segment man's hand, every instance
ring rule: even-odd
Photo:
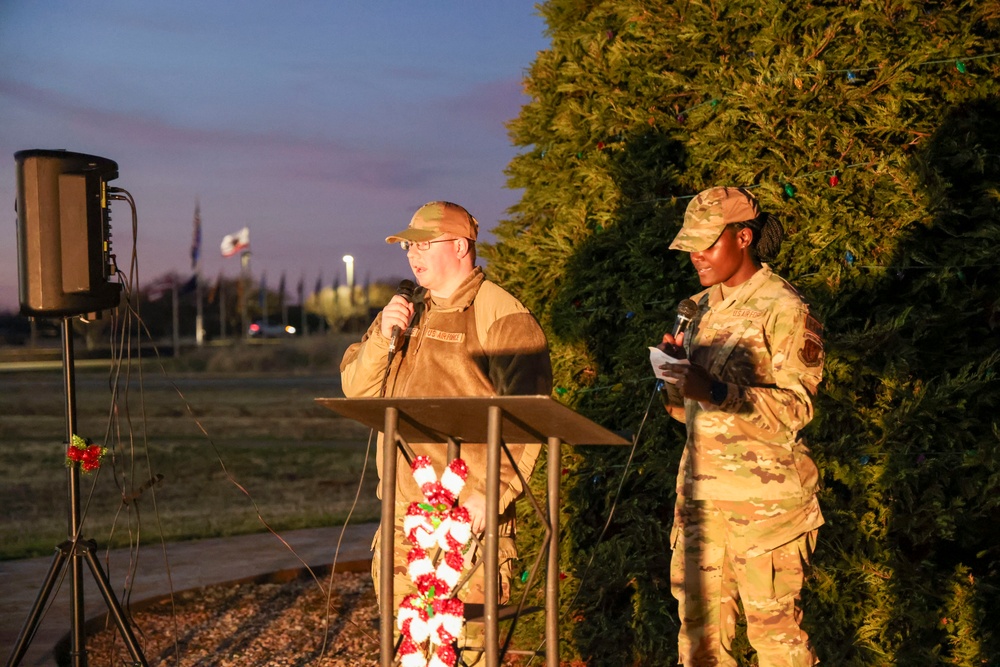
[[[482,533],[485,529],[486,509],[486,501],[485,496],[477,492],[473,492],[469,496],[462,504],[469,512],[472,532],[477,535]]]
[[[402,296],[397,294],[393,296],[382,312],[381,326],[380,330],[383,337],[387,339],[391,339],[393,327],[399,327],[402,332],[406,330],[414,314],[414,305]]]

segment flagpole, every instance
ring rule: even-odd
[[[266,281],[266,273],[262,273],[262,277],[259,286],[259,304],[261,312],[261,320],[265,328],[269,323],[267,298]]]
[[[219,302],[220,340],[226,340],[226,321],[225,298],[223,275],[220,271],[218,282],[217,295]]]
[[[204,326],[203,303],[202,283],[199,270],[195,271],[196,289],[196,321],[195,326],[196,330],[195,335],[197,347],[201,347],[204,342]]]
[[[298,284],[298,299],[300,310],[300,320],[302,336],[305,337],[309,335],[305,302],[304,297],[304,276],[300,276],[300,280]]]
[[[242,332],[240,337],[246,339],[248,336],[249,329],[247,295],[248,289],[248,278],[250,271],[250,256],[251,254],[249,250],[245,250],[240,254],[241,264],[241,288],[240,292],[241,298],[241,316]]]
[[[316,333],[323,333],[323,325],[325,320],[323,306],[321,297],[323,288],[322,281],[322,271],[318,277],[314,292],[314,296],[316,300],[318,316],[318,324]]]
[[[180,358],[179,317],[179,311],[178,302],[179,298],[177,281],[178,283],[178,279],[176,276],[171,283],[172,307],[172,332],[173,358]]]
[[[279,285],[279,306],[281,313],[283,327],[288,327],[288,315],[287,302],[285,294],[286,287],[285,278],[286,274],[283,271],[282,273]]]
[[[203,295],[200,271],[200,249],[202,237],[200,213],[200,203],[196,198],[196,203],[193,224],[193,237],[191,254],[192,260],[192,269],[194,273],[195,283],[196,312],[195,331],[196,346],[201,347],[204,341]]]
[[[249,326],[247,308],[247,276],[249,272],[250,258],[250,234],[248,226],[244,226],[241,230],[233,234],[228,235],[223,238],[220,249],[223,257],[231,257],[240,252],[241,268],[238,283],[237,301],[241,312],[241,322],[244,330],[238,337],[247,339]],[[222,337],[225,338],[225,326],[224,303],[220,296],[220,328],[222,332]],[[220,293],[222,281],[220,273]]]

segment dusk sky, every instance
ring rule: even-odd
[[[128,190],[137,201],[139,277],[141,286],[169,271],[189,276],[193,214],[199,200],[203,229],[201,269],[206,280],[239,274],[238,258],[222,259],[219,246],[224,235],[250,227],[253,273],[274,289],[285,272],[290,296],[301,277],[310,291],[321,273],[325,284],[347,279],[342,255],[353,254],[357,281],[410,276],[402,249],[384,244],[384,237],[405,227],[414,211],[427,200],[446,199],[465,205],[488,233],[521,194],[507,188],[503,171],[516,152],[504,127],[525,101],[520,82],[538,51],[549,47],[533,0],[389,2],[310,1],[217,3],[176,0],[169,2],[3,0],[0,4],[0,206],[9,221],[0,234],[0,311],[18,308],[14,152],[27,149],[62,149],[106,157],[118,163],[120,176],[110,184]],[[114,252],[123,271],[127,268],[132,236],[128,203],[112,203]]]

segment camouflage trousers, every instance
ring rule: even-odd
[[[678,497],[671,539],[673,550],[671,565],[672,594],[678,599],[681,624],[679,635],[679,662],[687,667],[736,667],[732,646],[741,600],[746,615],[748,640],[757,652],[760,667],[810,667],[819,661],[801,624],[800,593],[819,527],[824,522],[815,496],[806,501],[697,501]]]
[[[395,514],[394,565],[393,573],[393,611],[398,610],[400,604],[406,596],[417,592],[417,588],[407,573],[408,555],[413,545],[405,537],[403,531],[403,520],[409,504],[397,502]],[[498,544],[499,582],[499,601],[502,605],[509,600],[513,561],[517,557],[513,534],[514,524],[513,504],[501,519]],[[469,650],[462,655],[462,664],[475,665],[483,655],[484,639],[484,625],[480,622],[467,622],[464,635],[459,641],[459,647]],[[483,604],[485,600],[485,587],[484,566],[479,566],[460,588],[457,597],[467,604]],[[371,571],[377,599],[380,595],[381,565],[381,531],[377,531],[372,543],[373,556]],[[464,564],[462,579],[483,559],[483,548],[473,539],[463,556]],[[383,602],[380,598],[378,602],[381,610]],[[393,630],[398,639],[398,629]],[[430,552],[431,559],[436,553]]]

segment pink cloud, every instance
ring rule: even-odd
[[[521,79],[503,79],[477,85],[461,95],[447,101],[447,110],[456,116],[481,128],[506,136],[503,129],[506,122],[517,116],[521,106],[529,100],[524,94]]]

